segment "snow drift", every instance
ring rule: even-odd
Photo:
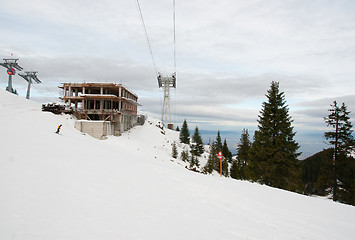
[[[111,137],[106,140],[97,140],[74,129],[74,120],[68,115],[56,115],[41,111],[41,105],[0,90],[0,132],[1,136],[0,153],[0,239],[27,240],[73,240],[164,239],[320,239],[352,239],[355,235],[355,208],[323,199],[309,197],[244,181],[199,174],[185,169],[182,162],[171,160],[171,143],[178,140],[178,132],[157,128],[158,121],[151,118],[142,126],[138,126],[119,137]],[[59,124],[63,124],[60,136],[54,133]],[[179,154],[183,148],[179,144]]]

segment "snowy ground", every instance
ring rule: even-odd
[[[355,207],[337,203],[323,199],[309,197],[252,183],[214,176],[199,174],[185,169],[181,161],[171,161],[171,143],[178,140],[178,133],[166,129],[164,135],[157,126],[158,120],[149,118],[145,125],[137,127],[119,137],[111,137],[106,140],[98,140],[77,131],[73,127],[74,120],[67,116],[58,116],[40,111],[41,105],[0,90],[0,239],[23,240],[70,240],[169,239],[304,239],[340,240],[353,239],[355,235]],[[58,124],[63,124],[61,136],[54,133]],[[179,154],[183,146],[179,144]]]

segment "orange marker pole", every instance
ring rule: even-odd
[[[218,157],[220,160],[220,177],[222,177],[222,158],[223,156],[221,151],[218,152]]]

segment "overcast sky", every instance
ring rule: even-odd
[[[200,129],[241,131],[244,127],[254,131],[257,125],[258,115],[271,81],[280,81],[280,90],[284,92],[301,146],[309,144],[307,151],[312,152],[312,144],[317,145],[313,153],[318,151],[324,140],[320,134],[310,139],[306,136],[326,130],[323,119],[332,101],[345,102],[351,112],[355,111],[355,1],[328,0],[176,0],[176,43],[177,89],[172,91],[172,119],[180,124],[186,118],[192,130],[197,124]],[[156,75],[141,21],[136,0],[103,0],[99,1],[83,0],[0,0],[0,58],[17,57],[24,70],[35,70],[44,84],[33,87],[32,97],[46,101],[60,95],[58,85],[63,82],[111,82],[122,83],[138,95],[142,110],[159,115],[161,111],[162,91],[158,89]],[[139,0],[158,71],[166,75],[173,73],[173,0]],[[26,95],[26,82],[17,75],[12,83],[22,96]],[[4,68],[0,73],[1,88],[6,88],[8,77]]]

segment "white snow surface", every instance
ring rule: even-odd
[[[74,129],[74,120],[67,115],[57,115],[41,111],[41,105],[1,90],[0,92],[0,240],[70,240],[165,239],[269,239],[275,240],[296,239],[349,240],[355,238],[355,207],[334,202],[325,199],[310,197],[245,181],[240,181],[215,175],[205,175],[187,170],[181,160],[172,161],[171,152],[171,143],[178,140],[178,133],[164,129],[165,135],[157,126],[158,120],[149,117],[145,125],[136,127],[118,137],[110,137],[106,140],[97,140]],[[59,124],[63,124],[60,136],[54,133]],[[183,144],[178,144],[179,154],[182,150]]]

